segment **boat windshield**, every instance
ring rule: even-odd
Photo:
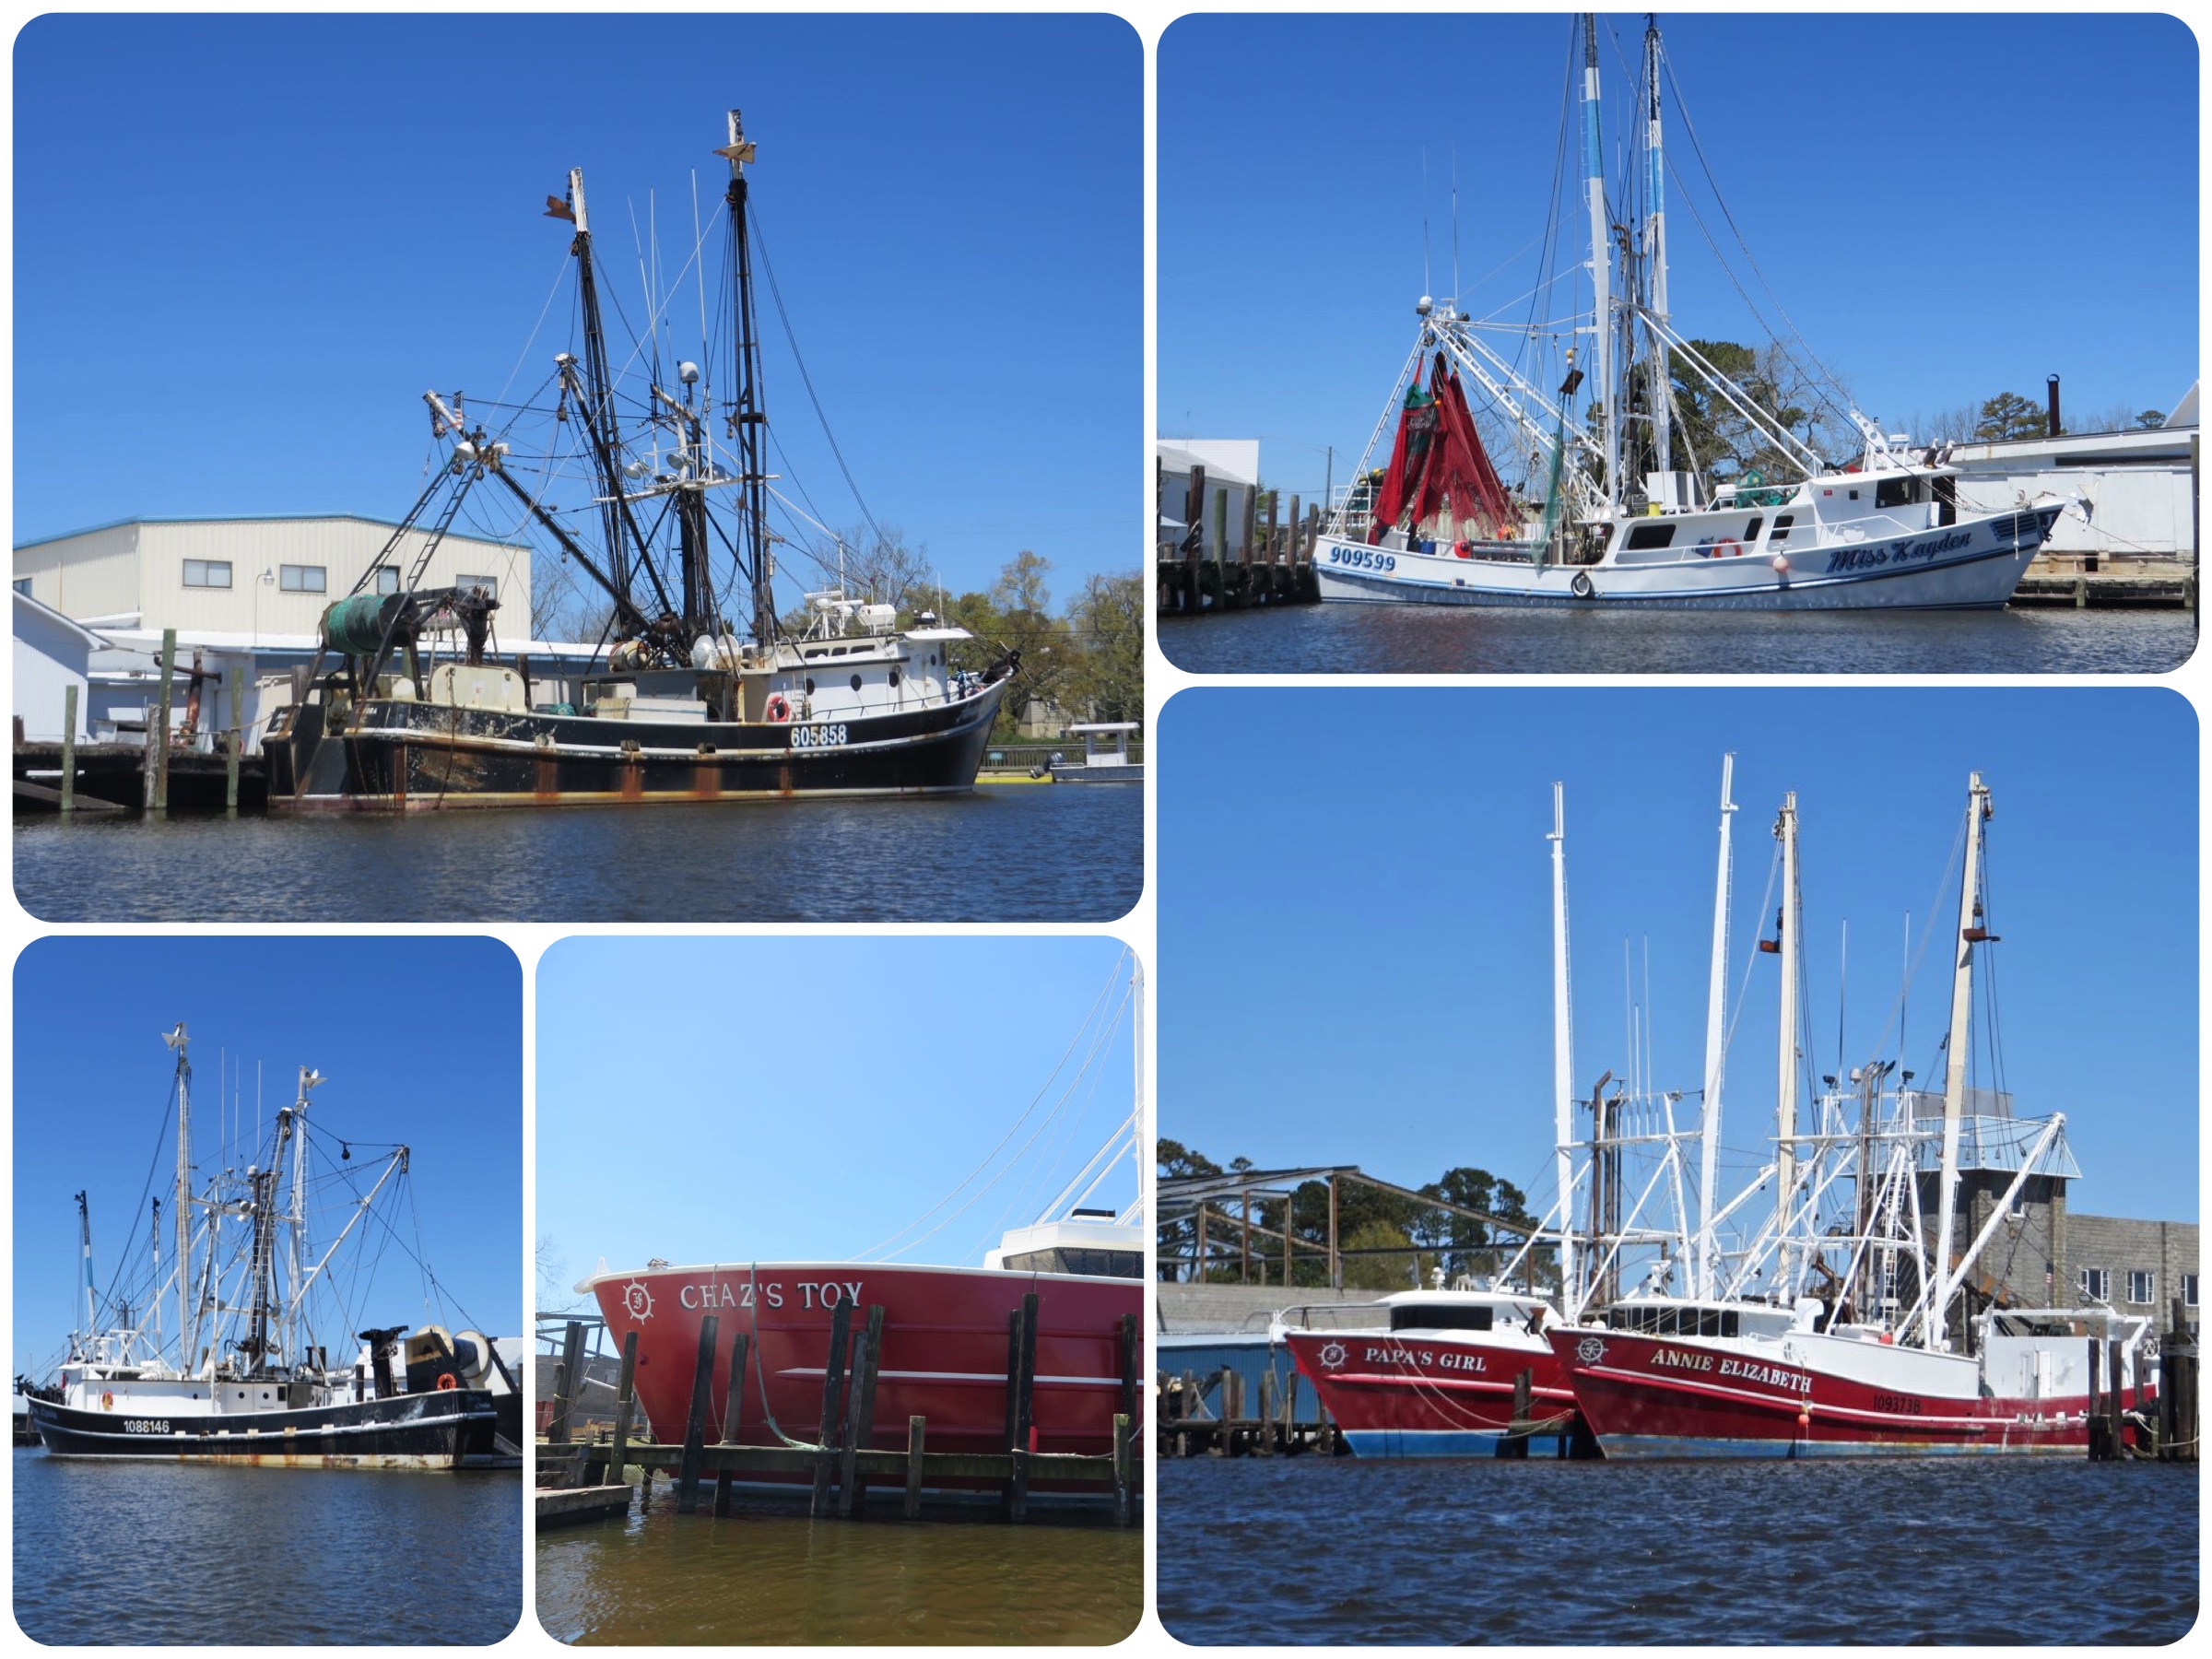
[[[1058,1246],[1006,1255],[999,1265],[1005,1269],[1124,1278],[1140,1278],[1145,1275],[1142,1251]]]

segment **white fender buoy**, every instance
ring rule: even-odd
[[[1772,569],[1779,574],[1787,575],[1790,567],[1786,555],[1777,554],[1772,558],[1771,562]]]

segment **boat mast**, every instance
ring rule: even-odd
[[[1797,849],[1798,824],[1794,792],[1788,792],[1774,830],[1783,849],[1783,905],[1779,933],[1782,982],[1779,1025],[1777,1119],[1777,1231],[1785,1224],[1793,1201],[1796,1158],[1795,1147],[1798,1073],[1798,987],[1799,910]]]
[[[1612,240],[1606,206],[1601,146],[1598,51],[1594,14],[1583,14],[1584,57],[1582,107],[1585,192],[1590,220],[1591,252],[1599,395],[1604,401],[1606,418],[1606,502],[1609,511],[1617,509],[1620,499],[1619,478],[1621,414],[1614,381],[1611,287]]]
[[[88,1190],[80,1190],[75,1196],[80,1221],[80,1249],[83,1269],[86,1314],[84,1352],[89,1358],[96,1324],[94,1277]]]
[[[582,169],[570,171],[568,215],[576,227],[571,251],[576,262],[584,335],[586,386],[575,387],[572,359],[559,362],[564,382],[578,397],[579,412],[593,448],[599,476],[604,534],[610,575],[616,586],[626,595],[631,588],[632,571],[624,531],[628,512],[618,456],[615,452],[615,418],[600,308],[596,294],[594,268]]]
[[[1717,1157],[1722,1100],[1727,935],[1730,887],[1732,816],[1737,809],[1731,798],[1734,754],[1724,754],[1710,979],[1703,1098],[1700,1128],[1700,1233],[1698,1238],[1697,1294],[1707,1299],[1715,1294],[1714,1255]]]
[[[739,457],[745,555],[749,563],[752,606],[751,629],[756,644],[765,651],[772,645],[775,621],[771,565],[765,512],[766,471],[761,450],[767,418],[763,408],[759,342],[747,224],[747,182],[743,167],[755,158],[756,147],[743,136],[740,111],[727,112],[728,144],[717,151],[729,164],[730,179],[725,194],[735,271],[736,387],[729,422]]]
[[[1663,325],[1669,317],[1665,229],[1664,176],[1660,81],[1660,38],[1654,16],[1647,16],[1644,71],[1647,88],[1645,149],[1646,177],[1646,215],[1642,229],[1642,253],[1649,275],[1649,307],[1654,320]],[[1671,423],[1667,347],[1655,329],[1650,335],[1648,411],[1652,430],[1655,472],[1671,472]]]
[[[1551,842],[1554,1024],[1555,1155],[1559,1203],[1559,1277],[1562,1316],[1575,1318],[1575,1276],[1572,1198],[1573,1089],[1564,852],[1563,782],[1554,782],[1555,825],[1547,839]]]
[[[192,1169],[191,1153],[189,1035],[182,1021],[162,1039],[175,1053],[178,1102],[176,1190],[173,1217],[175,1230],[179,1313],[179,1375],[191,1374],[191,1299],[189,1245]]]
[[[1978,771],[1970,774],[1969,822],[1960,892],[1959,935],[1955,962],[1950,1024],[1947,1041],[1947,1066],[1935,1259],[1936,1282],[1946,1283],[1949,1275],[1956,1194],[1959,1180],[1958,1156],[1971,1045],[1971,1031],[1973,946],[1989,937],[1979,918],[1983,825],[1991,815],[1990,793]],[[1947,1345],[1943,1307],[1930,1305],[1924,1327],[1924,1345],[1931,1350]]]
[[[311,1089],[325,1079],[309,1066],[299,1067],[299,1083],[293,1120],[294,1133],[288,1223],[288,1297],[285,1316],[287,1337],[284,1350],[288,1359],[300,1355],[300,1294],[308,1254],[305,1196],[307,1179],[307,1114]]]

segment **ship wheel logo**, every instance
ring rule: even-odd
[[[1606,1343],[1598,1336],[1586,1336],[1577,1344],[1576,1358],[1581,1363],[1594,1366],[1602,1363],[1606,1353]]]
[[[1333,1370],[1341,1367],[1348,1357],[1347,1348],[1340,1342],[1331,1341],[1320,1349],[1318,1359],[1323,1367]]]
[[[651,1318],[653,1312],[653,1300],[649,1289],[641,1281],[632,1280],[626,1286],[623,1296],[623,1307],[632,1319],[641,1322]]]

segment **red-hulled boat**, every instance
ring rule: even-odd
[[[2139,1380],[2147,1321],[2095,1309],[1998,1311],[1980,1318],[1976,1354],[1942,1352],[1900,1344],[1870,1326],[1820,1325],[1824,1305],[1813,1299],[1794,1311],[1740,1304],[1654,1300],[1609,1309],[1608,1317],[1645,1328],[1557,1328],[1548,1335],[1584,1417],[1607,1458],[1728,1456],[1794,1457],[1901,1454],[2084,1453],[2088,1432],[2088,1339],[2122,1342],[2124,1376]],[[2147,1408],[2155,1393],[2133,1380],[2121,1391],[2124,1414]]]
[[[1284,1332],[1283,1339],[1353,1453],[1364,1457],[1497,1455],[1509,1444],[1518,1378],[1530,1372],[1530,1421],[1547,1425],[1528,1434],[1537,1451],[1564,1453],[1574,1428],[1574,1395],[1564,1368],[1540,1332],[1552,1309],[1543,1299],[1497,1291],[1440,1290],[1403,1293],[1382,1299],[1388,1324],[1370,1329]]]
[[[762,1445],[813,1441],[818,1432],[832,1318],[840,1305],[850,1307],[853,1330],[873,1304],[886,1309],[871,1443],[885,1450],[904,1448],[909,1416],[924,1416],[931,1451],[986,1453],[1006,1451],[1008,1320],[1032,1290],[1039,1298],[1032,1451],[1101,1455],[1111,1453],[1114,1414],[1123,1409],[1123,1320],[1142,1311],[1142,1248],[1131,1225],[1080,1218],[1025,1230],[1057,1235],[1056,1243],[1002,1253],[1003,1265],[967,1268],[883,1264],[717,1264],[596,1275],[581,1285],[596,1295],[616,1344],[637,1332],[636,1394],[659,1442],[683,1439],[703,1315],[720,1316],[707,1437]],[[732,1336],[752,1337],[736,1434],[724,1433]],[[1112,1272],[1055,1271],[1071,1258]]]

